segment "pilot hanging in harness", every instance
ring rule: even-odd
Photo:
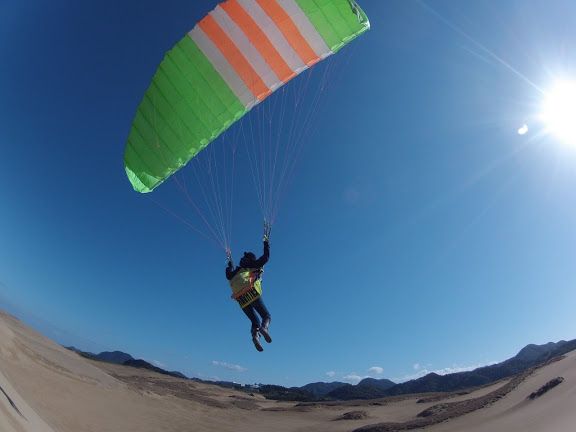
[[[271,226],[265,222],[263,242],[263,255],[257,259],[253,252],[245,252],[238,265],[235,269],[230,251],[227,252],[228,263],[226,269],[226,276],[232,290],[232,298],[237,301],[244,312],[250,320],[252,324],[251,329],[252,340],[255,346],[258,351],[264,351],[260,341],[260,335],[269,343],[273,342],[268,331],[271,317],[263,301],[262,296],[261,278],[264,265],[268,262],[270,250],[269,241]]]

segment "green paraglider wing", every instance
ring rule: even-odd
[[[308,68],[338,51],[370,27],[367,17],[354,0],[229,0],[220,4],[166,54],[157,71],[137,110],[127,142],[124,156],[126,173],[135,190],[139,192],[150,192],[188,162],[212,141],[274,91]]]

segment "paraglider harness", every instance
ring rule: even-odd
[[[261,285],[262,275],[264,271],[262,267],[241,267],[236,269],[234,276],[228,281],[233,293],[231,297],[238,302],[241,308],[245,308],[262,296],[262,287]],[[264,231],[263,240],[265,244],[265,252],[267,249],[272,225],[265,220],[264,223]],[[232,265],[230,248],[226,250],[227,258],[227,262]]]
[[[242,309],[244,308],[262,296],[261,277],[264,270],[261,268],[247,268],[239,271],[230,281],[230,285],[233,291],[231,298],[237,301]]]

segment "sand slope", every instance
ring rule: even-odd
[[[490,406],[453,420],[425,429],[430,432],[455,432],[459,431],[476,432],[510,431],[533,432],[567,432],[576,431],[576,352],[573,351],[560,360],[536,371],[503,399]],[[549,381],[557,377],[563,377],[565,381],[535,400],[526,399],[530,394],[536,391]]]
[[[367,401],[298,404],[265,400],[262,396],[176,378],[138,369],[88,360],[63,348],[24,325],[13,317],[0,313],[0,432],[108,432],[139,432],[270,431],[343,432],[373,425],[394,423],[402,428],[412,423],[421,411],[445,402],[472,403],[509,386],[510,379],[461,395],[414,395]],[[567,425],[576,424],[576,396],[575,392],[576,358],[574,353],[563,359],[537,371],[504,397],[490,406],[426,429],[432,431],[568,431]],[[555,376],[564,376],[566,381],[537,400],[526,402],[524,397]],[[338,420],[344,413],[356,412],[352,420]],[[416,403],[423,397],[427,402]]]

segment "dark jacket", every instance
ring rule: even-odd
[[[268,262],[270,253],[270,249],[269,242],[264,241],[263,246],[263,255],[257,259],[251,257],[246,254],[242,257],[238,266],[235,269],[231,260],[226,267],[226,278],[230,280],[242,269],[260,269]],[[255,255],[251,254],[252,257]]]

